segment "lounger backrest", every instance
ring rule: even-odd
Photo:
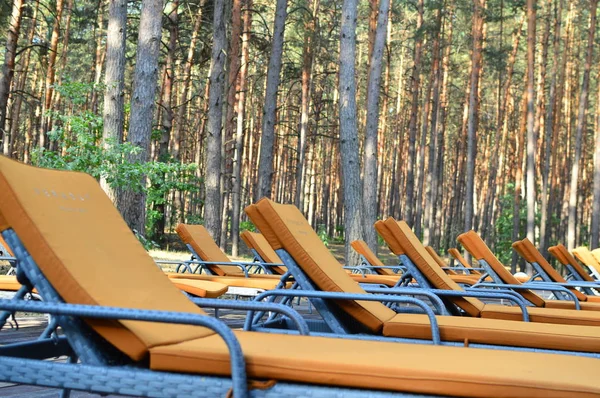
[[[573,255],[582,263],[591,268],[598,269],[600,268],[600,266],[593,252],[586,247],[579,247],[572,250]]]
[[[438,265],[440,267],[446,267],[448,266],[440,257],[433,247],[429,246],[424,247],[430,255]],[[447,274],[452,275],[457,275],[457,273],[450,269],[446,269],[448,270],[444,270]]]
[[[372,251],[364,240],[355,240],[351,242],[352,248],[358,253],[364,257],[368,263],[372,266],[385,266],[379,259]],[[382,275],[398,275],[390,269],[375,269],[375,272]]]
[[[245,210],[249,217],[263,234],[273,249],[285,249],[317,287],[324,291],[355,293],[366,293],[363,289],[350,277],[335,258],[329,251],[301,213],[295,206],[278,204],[263,197],[257,204],[248,206]],[[395,312],[379,302],[353,301],[344,300],[337,303],[343,310],[359,322],[375,332],[381,331],[383,323],[395,316]]]
[[[223,252],[215,242],[204,226],[200,225],[178,224],[176,231],[182,241],[191,247],[200,258],[199,260],[210,262],[230,263],[231,261]],[[244,276],[243,272],[238,266],[218,265],[211,265],[207,264],[206,267],[219,276]]]
[[[561,244],[551,247],[547,250],[563,265],[568,265],[572,266],[575,270],[585,281],[594,282],[594,280],[568,251],[566,247]]]
[[[507,284],[519,285],[522,283],[510,273],[491,251],[486,244],[475,231],[471,230],[458,236],[457,240],[477,260],[485,260],[502,281]],[[518,290],[519,294],[536,306],[541,307],[545,307],[545,300],[530,290]]]
[[[553,281],[560,283],[566,283],[566,281],[548,262],[533,244],[533,243],[526,238],[523,239],[512,244],[513,249],[529,263],[538,263]],[[573,292],[579,300],[586,301],[587,297],[576,289],[572,288],[568,289]]]
[[[0,255],[3,256],[13,256],[13,254],[8,245],[2,238],[0,235]]]
[[[201,310],[185,297],[157,266],[131,231],[95,179],[83,173],[38,169],[0,156],[0,230],[13,229],[44,275],[64,300],[69,303],[184,312],[203,314]],[[161,324],[135,321],[110,321],[88,320],[88,324],[113,345],[135,360],[143,358],[151,347],[194,339],[213,333],[207,329],[190,326]]]
[[[464,267],[467,268],[471,269],[472,268],[471,264],[469,264],[459,251],[455,248],[449,248],[448,253]],[[475,270],[470,270],[471,274],[479,275],[480,273],[479,271]]]
[[[596,261],[596,263],[592,265],[599,273],[600,271],[600,248],[599,248],[591,251],[592,255]]]
[[[281,264],[283,262],[267,241],[262,234],[251,232],[247,230],[240,235],[242,239],[249,248],[256,250],[256,251],[264,262],[275,264],[273,263]],[[275,273],[281,275],[285,274],[288,270],[284,267],[274,266],[270,269]]]
[[[437,289],[462,291],[461,287],[450,278],[437,264],[413,232],[406,222],[402,221],[396,221],[394,218],[390,217],[384,221],[378,221],[375,225],[377,230],[393,252],[397,255],[401,255],[405,254],[414,264],[430,283]],[[477,299],[473,298],[464,298],[454,297],[447,300],[461,308],[471,316],[478,317],[484,307],[484,303]]]

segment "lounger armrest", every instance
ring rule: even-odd
[[[591,288],[600,289],[600,281],[598,282],[579,281],[563,283],[559,282],[553,282],[535,281],[531,281],[534,283],[550,283],[567,288],[572,287],[587,287]]]
[[[434,312],[428,304],[415,298],[410,297],[382,294],[362,294],[335,292],[312,291],[304,290],[290,290],[276,289],[263,292],[255,297],[255,301],[261,301],[269,297],[275,296],[290,297],[299,297],[338,300],[355,300],[399,303],[412,304],[421,308],[428,317],[430,322],[432,334],[432,340],[434,344],[440,345],[440,335],[438,323]],[[246,323],[252,322],[254,317],[249,315],[246,319]]]
[[[277,303],[269,302],[246,301],[199,298],[194,298],[190,297],[190,300],[199,306],[205,308],[227,309],[240,310],[245,310],[249,311],[248,318],[252,317],[254,311],[267,311],[279,313],[287,316],[297,324],[298,332],[302,335],[309,335],[309,329],[308,325],[304,319],[296,310],[289,306]],[[249,331],[252,329],[243,329]]]
[[[206,327],[214,331],[221,336],[228,348],[230,354],[232,383],[234,397],[248,397],[246,368],[245,361],[241,347],[233,332],[226,324],[219,320],[205,315],[170,311],[145,310],[75,304],[41,302],[0,299],[0,310],[12,312],[18,311],[87,318],[114,320],[130,320],[180,324],[193,325]]]
[[[442,300],[436,295],[434,291],[427,290],[423,289],[407,287],[395,287],[391,288],[387,287],[364,287],[364,290],[369,293],[379,294],[398,295],[404,295],[421,296],[426,297],[431,300],[432,304],[436,307],[439,315],[449,315]]]
[[[580,310],[580,305],[578,300],[574,293],[562,286],[557,286],[553,283],[541,282],[536,282],[532,283],[526,283],[519,285],[506,284],[486,283],[478,283],[472,287],[482,287],[503,288],[507,288],[517,290],[538,290],[554,291],[566,294],[574,301],[576,310]]]
[[[441,296],[456,297],[464,297],[485,298],[504,299],[513,302],[521,308],[524,322],[529,322],[529,316],[526,305],[522,297],[514,292],[508,290],[500,292],[491,292],[471,287],[461,291],[451,290],[434,290],[435,293]]]

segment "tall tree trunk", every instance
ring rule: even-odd
[[[431,76],[433,83],[432,106],[429,146],[429,151],[428,166],[426,184],[426,194],[424,218],[424,230],[423,241],[425,245],[430,245],[433,231],[434,203],[436,199],[434,191],[438,188],[436,178],[437,174],[436,163],[436,149],[438,133],[437,127],[440,104],[440,72],[439,68],[440,58],[440,37],[442,25],[441,7],[436,14],[436,21],[433,45],[433,62]]]
[[[365,232],[364,236],[369,247],[376,253],[377,249],[377,234],[373,226],[377,218],[377,159],[379,120],[379,101],[383,53],[385,45],[389,10],[390,4],[389,0],[380,0],[374,44],[370,62],[367,95],[367,119],[365,136],[364,151],[363,204],[363,216],[365,224]]]
[[[361,189],[360,174],[359,148],[356,113],[356,83],[355,79],[357,0],[344,0],[342,7],[341,36],[340,41],[339,82],[340,149],[341,153],[345,237],[345,252],[346,264],[353,265],[358,264],[359,260],[358,255],[350,249],[350,244],[353,240],[361,239],[363,234]]]
[[[558,68],[560,64],[560,41],[562,14],[562,1],[557,1],[554,12],[555,16],[553,43],[553,60],[551,70],[551,79],[548,103],[546,108],[545,131],[545,152],[543,158],[541,201],[540,241],[539,246],[542,253],[546,253],[548,246],[550,227],[548,207],[549,179],[551,159],[552,142],[552,138],[554,134],[553,128],[556,108],[557,105],[556,96],[558,76]],[[552,0],[548,0],[549,8],[552,4]]]
[[[128,142],[140,149],[139,153],[128,155],[128,163],[143,163],[148,162],[158,75],[158,62],[160,51],[163,5],[163,0],[143,0],[141,10],[133,88],[128,136]],[[125,188],[118,196],[118,207],[129,226],[141,235],[145,235],[146,201],[146,194],[144,189],[134,190]],[[141,180],[141,187],[145,187],[146,179],[144,175]]]
[[[124,126],[124,80],[126,53],[127,0],[110,0],[109,5],[109,15],[107,33],[105,85],[103,120],[103,144],[106,149],[113,144],[122,142]],[[105,178],[101,178],[101,186],[111,199],[116,202],[116,195],[118,191],[111,187]]]
[[[16,89],[17,92],[23,92],[27,81],[31,59],[31,48],[27,48],[21,57],[22,62],[21,71],[18,77],[18,81]],[[11,121],[11,129],[10,134],[11,140],[17,137],[19,130],[19,123],[21,116],[21,109],[23,101],[23,96],[19,95],[15,99],[13,103]],[[39,0],[36,0],[33,9],[33,14],[30,20],[30,24],[28,28],[27,39],[27,44],[32,42],[36,31],[37,21],[37,17],[39,9]],[[27,142],[27,135],[26,133],[22,158],[24,162],[28,162],[29,142]]]
[[[318,16],[318,11],[320,4],[320,0],[308,0],[307,7],[312,12],[307,23],[305,23],[305,31],[303,52],[301,100],[300,120],[298,146],[298,158],[296,170],[295,205],[301,209],[303,208],[304,194],[304,185],[306,153],[306,144],[308,132],[310,97],[310,91],[312,80],[314,49]]]
[[[567,246],[570,251],[575,247],[576,234],[577,196],[579,173],[579,165],[581,157],[583,134],[586,124],[586,116],[590,76],[590,71],[592,62],[594,41],[596,22],[596,12],[598,0],[590,0],[590,21],[588,35],[588,41],[586,58],[584,68],[584,72],[580,95],[575,142],[575,154],[571,169],[571,176],[568,209],[568,218]]]
[[[102,67],[108,48],[103,52],[103,40],[104,36],[103,31],[105,0],[98,0],[97,5],[96,23],[95,32],[96,46],[93,72],[93,80],[95,84],[93,88],[91,100],[91,108],[94,113],[97,111],[98,103],[99,89],[98,85],[100,82],[102,71]],[[109,8],[115,0],[109,0]],[[111,18],[109,9],[109,23]],[[107,47],[110,45],[107,38]]]
[[[246,83],[248,72],[249,50],[249,46],[251,23],[251,10],[252,0],[246,0],[243,22],[243,29],[241,51],[241,63],[238,84],[237,119],[235,141],[235,151],[233,167],[232,211],[232,226],[231,230],[232,238],[232,256],[238,256],[239,250],[239,232],[241,205],[241,195],[242,177],[241,173],[242,165],[242,154],[243,148],[245,108],[246,92]]]
[[[536,196],[535,187],[535,173],[536,135],[534,130],[535,118],[535,75],[534,70],[535,66],[536,28],[536,9],[535,0],[527,0],[528,31],[527,46],[527,132],[526,185],[527,217],[527,237],[532,243],[535,242],[535,200]],[[530,276],[532,271],[531,265],[527,262],[527,272]]]
[[[161,127],[161,136],[158,145],[158,162],[169,162],[169,144],[171,140],[171,135],[174,116],[172,104],[173,91],[173,87],[175,79],[175,64],[178,30],[178,15],[179,1],[176,0],[171,3],[171,10],[167,17],[169,39],[167,45],[167,54],[164,71],[162,93],[160,101],[161,115],[160,121]],[[164,242],[164,231],[166,226],[167,214],[167,203],[170,192],[164,192],[162,199],[151,204],[159,215],[151,235],[160,242]],[[171,208],[171,212],[184,211],[180,208],[180,200],[177,206],[174,202]]]
[[[466,179],[465,206],[465,213],[464,230],[467,231],[473,227],[473,201],[475,178],[474,178],[476,151],[476,135],[478,126],[479,90],[480,71],[482,60],[483,32],[484,19],[483,14],[485,6],[485,0],[474,0],[473,29],[473,49],[472,54],[469,101],[467,150]]]
[[[414,63],[411,80],[412,84],[411,90],[412,92],[412,100],[409,125],[409,144],[407,164],[406,191],[406,209],[405,218],[409,225],[413,226],[413,215],[416,204],[414,198],[414,168],[416,152],[416,141],[418,118],[418,109],[420,81],[421,60],[422,50],[422,35],[416,35],[414,51]],[[417,5],[418,13],[417,25],[416,30],[420,31],[423,24],[424,0],[419,0]]]
[[[224,14],[225,0],[215,0],[215,6],[213,24],[213,40],[209,95],[207,153],[205,180],[206,194],[204,214],[205,226],[215,241],[220,240],[221,214],[220,170],[221,166],[221,137],[223,102],[223,85],[225,77],[224,66],[226,59],[226,38]]]
[[[272,177],[273,173],[273,154],[277,101],[277,93],[280,81],[280,76],[282,61],[285,22],[287,14],[287,0],[277,0],[276,5],[273,35],[272,46],[267,73],[267,79],[263,113],[263,121],[259,164],[258,187],[255,201],[265,196],[271,198]]]
[[[10,155],[10,140],[9,131],[6,127],[7,106],[14,72],[17,44],[21,26],[23,2],[22,0],[14,0],[12,10],[8,31],[6,44],[4,64],[2,70],[2,74],[0,77],[0,132],[2,133],[3,153],[6,157]]]
[[[596,127],[595,138],[595,142],[593,180],[592,216],[591,217],[591,232],[589,245],[592,250],[598,248],[600,245],[600,131]],[[598,90],[596,109],[596,125],[600,127],[600,86]],[[600,81],[600,71],[599,69],[598,77],[598,81]]]
[[[47,141],[47,133],[51,130],[52,120],[51,116],[46,114],[51,108],[53,99],[55,76],[56,72],[55,63],[57,55],[58,45],[63,7],[63,0],[56,0],[55,17],[50,43],[50,47],[48,51],[48,60],[45,85],[45,92],[42,113],[42,121],[39,139],[40,147],[47,147],[49,143]]]

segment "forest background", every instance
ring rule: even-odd
[[[424,241],[442,252],[455,245],[457,234],[475,228],[504,262],[516,270],[517,258],[509,244],[526,236],[544,251],[556,242],[598,248],[600,232],[600,67],[596,33],[596,0],[368,0],[174,0],[26,0],[0,0],[2,74],[0,78],[0,128],[3,154],[34,165],[88,172],[97,178],[130,225],[149,244],[160,244],[179,222],[204,223],[216,241],[238,255],[240,229],[253,229],[242,208],[264,196],[299,207],[325,243],[365,238],[375,250],[378,243],[372,222],[388,216],[406,220]],[[347,250],[347,262],[357,261]]]

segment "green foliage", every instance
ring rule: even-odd
[[[55,88],[68,105],[64,113],[53,112],[54,129],[48,133],[52,149],[38,148],[32,151],[32,163],[40,167],[84,172],[89,174],[98,180],[104,178],[109,186],[115,189],[126,187],[136,191],[145,191],[147,196],[147,230],[151,231],[155,224],[164,217],[159,205],[166,205],[171,198],[171,191],[189,192],[198,188],[200,182],[195,172],[196,164],[181,164],[172,158],[161,162],[143,162],[131,161],[142,149],[129,143],[119,143],[108,140],[102,146],[102,134],[103,124],[101,116],[88,110],[79,110],[79,106],[89,93],[94,89],[93,85],[74,82],[68,82]],[[147,239],[141,242],[148,249],[157,244]],[[172,211],[173,217],[176,216],[176,211]]]
[[[256,232],[256,228],[254,224],[250,221],[241,221],[240,224],[240,231],[242,232],[246,230],[253,232]]]
[[[327,248],[329,245],[330,238],[327,232],[326,225],[320,223],[317,227],[317,233],[319,237]]]
[[[506,194],[501,197],[498,204],[502,210],[499,217],[496,221],[495,226],[496,241],[495,252],[499,260],[506,265],[511,263],[512,253],[512,241],[513,221],[514,217],[513,213],[514,201],[514,184],[510,182],[507,186]],[[521,200],[519,211],[519,222],[522,226],[526,221],[526,208],[523,202]]]

